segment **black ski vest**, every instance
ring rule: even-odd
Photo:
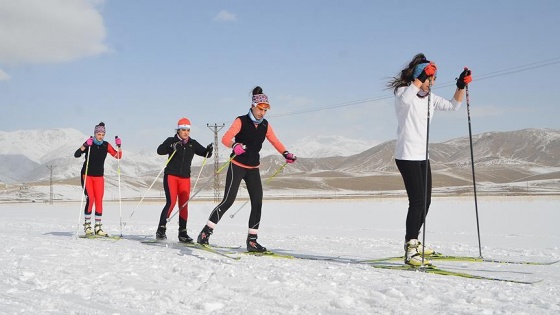
[[[248,166],[259,166],[260,162],[260,152],[263,143],[266,138],[266,134],[268,129],[268,122],[265,118],[256,128],[255,125],[247,113],[247,115],[237,117],[241,120],[241,129],[235,137],[234,142],[244,144],[246,147],[246,152],[240,156],[236,156],[233,160]],[[234,154],[233,152],[230,157]]]

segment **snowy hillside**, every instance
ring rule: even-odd
[[[77,178],[83,159],[76,159],[73,155],[77,149],[88,137],[75,129],[55,129],[53,130],[23,130],[11,132],[0,132],[0,168],[1,172],[0,182],[10,183],[34,182],[47,180],[51,174],[47,166],[56,166],[52,176],[56,180]],[[364,142],[336,136],[314,138],[305,138],[289,148],[301,157],[346,156],[359,153],[372,146]],[[126,139],[123,139],[123,149],[124,157],[121,167],[122,173],[131,178],[149,177],[157,174],[166,161],[165,157],[156,154],[156,149],[159,144],[153,144],[151,148],[147,148],[139,152],[129,152],[126,147]],[[106,168],[109,172],[117,170],[117,161],[109,157],[106,161]],[[270,145],[266,145],[262,152],[261,156],[273,155],[280,156]],[[220,145],[220,156],[225,158],[230,154],[230,150]],[[203,158],[195,157],[193,165],[201,165]],[[109,136],[106,140],[113,143]]]
[[[305,137],[297,141],[293,144],[286,144],[288,150],[295,153],[298,157],[305,158],[318,158],[338,156],[351,156],[362,152],[376,145],[378,143],[369,143],[365,141],[353,139],[335,135],[330,135],[332,136]],[[268,145],[261,152],[261,156],[264,157],[271,155],[276,155],[279,153]]]

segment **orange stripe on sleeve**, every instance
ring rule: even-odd
[[[282,154],[286,149],[285,147],[276,136],[271,125],[269,123],[266,135],[266,137],[268,140],[274,147],[278,152]]]
[[[236,118],[230,127],[227,131],[223,136],[222,138],[222,142],[226,147],[231,148],[234,143],[234,137],[240,132],[241,128],[241,120],[238,118]]]
[[[108,152],[109,154],[117,159],[121,159],[122,157],[122,150],[120,151],[115,150],[109,142],[108,144]]]

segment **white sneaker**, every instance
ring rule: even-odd
[[[85,235],[88,236],[92,235],[94,234],[92,229],[91,226],[91,222],[87,221],[85,221],[84,225],[83,223]]]
[[[95,230],[95,235],[102,236],[108,236],[108,234],[102,230],[101,226],[103,225],[100,223],[96,223],[95,225],[94,232]]]
[[[413,266],[431,265],[431,261],[426,258],[422,259],[422,254],[418,250],[420,242],[416,239],[410,239],[405,245],[405,250],[404,263]]]

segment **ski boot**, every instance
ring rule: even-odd
[[[166,234],[166,226],[164,225],[160,225],[157,230],[156,233],[156,239],[159,240],[165,240],[167,239]]]
[[[422,259],[422,254],[418,252],[419,241],[416,239],[412,239],[406,242],[404,247],[405,251],[404,262],[405,264],[417,267],[424,265],[428,266],[431,265],[431,261],[426,258]]]
[[[214,230],[207,225],[205,225],[205,226],[203,229],[199,234],[197,239],[197,243],[203,245],[209,245],[209,238],[211,234],[212,236],[213,231]]]
[[[188,243],[192,244],[193,243],[193,239],[187,234],[187,230],[186,228],[184,229],[179,229],[178,238],[180,242],[184,243]]]
[[[422,255],[422,252],[424,252],[424,255],[427,256],[433,255],[435,254],[435,250],[429,247],[424,246],[420,241],[418,241],[418,245],[417,250],[420,255]]]
[[[91,226],[91,222],[89,221],[85,221],[84,225],[83,223],[84,229],[84,231],[86,236],[90,236],[94,235],[94,233]]]
[[[95,235],[100,236],[108,237],[108,234],[102,230],[102,224],[100,223],[95,223],[94,232],[95,230]]]
[[[247,251],[250,252],[261,252],[259,253],[265,252],[267,251],[265,247],[261,246],[257,241],[257,234],[248,234],[247,240],[246,245],[247,243]]]

